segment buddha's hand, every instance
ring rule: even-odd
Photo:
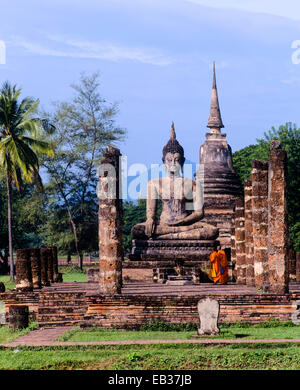
[[[146,221],[145,228],[145,232],[148,237],[150,237],[154,234],[155,228],[156,227],[155,220],[151,219],[149,219]]]
[[[185,220],[186,219],[181,219],[173,222],[169,222],[168,225],[171,226],[180,226],[184,224]]]

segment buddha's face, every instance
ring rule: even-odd
[[[165,157],[164,163],[168,171],[168,174],[174,176],[178,176],[180,173],[182,168],[180,163],[181,161],[181,157],[179,153],[172,153],[168,152]]]

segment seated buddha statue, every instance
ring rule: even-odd
[[[218,235],[218,228],[212,225],[202,222],[204,214],[201,195],[201,188],[197,185],[196,181],[181,176],[183,164],[185,160],[183,147],[177,141],[174,127],[174,123],[172,123],[170,135],[170,139],[163,149],[163,153],[162,160],[167,170],[167,176],[155,179],[149,181],[147,187],[146,222],[135,225],[132,229],[132,235],[133,239],[184,240],[214,240]],[[162,200],[162,212],[158,221],[156,216],[158,199]]]

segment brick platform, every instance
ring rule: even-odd
[[[291,320],[291,316],[296,310],[295,302],[300,300],[300,283],[290,283],[290,293],[282,295],[270,294],[265,294],[252,287],[247,287],[243,285],[220,285],[206,284],[182,286],[173,286],[139,283],[128,284],[123,287],[121,295],[108,296],[99,294],[97,284],[89,283],[56,283],[49,287],[45,287],[41,290],[26,293],[13,291],[0,294],[0,300],[5,301],[7,313],[11,304],[28,305],[31,317],[37,320],[39,327],[52,326],[69,326],[74,325],[137,329],[142,325],[152,320],[174,323],[198,322],[199,318],[196,307],[198,300],[206,296],[212,296],[220,302],[220,322],[243,322],[256,323],[272,319],[283,321]]]

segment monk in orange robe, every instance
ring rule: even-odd
[[[209,258],[210,262],[210,269],[209,276],[211,280],[215,283],[219,282],[221,278],[221,272],[219,256],[218,254],[217,247],[216,247],[212,253],[211,253]]]
[[[221,246],[218,246],[217,251],[218,249],[218,253],[220,264],[220,269],[221,275],[220,280],[219,280],[221,284],[226,284],[228,279],[228,262],[226,254],[224,250],[221,250]]]

